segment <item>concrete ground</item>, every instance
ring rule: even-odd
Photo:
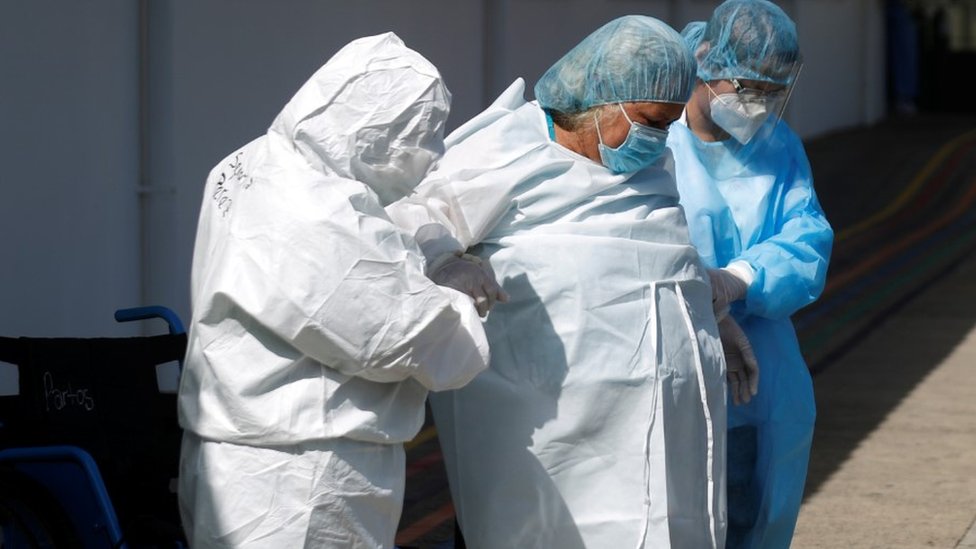
[[[814,375],[818,412],[806,492],[792,545],[793,549],[880,548],[976,548],[976,286],[976,255],[966,251],[936,277],[924,280],[903,303],[870,322],[874,325],[849,345],[847,351],[825,363]],[[973,115],[934,115],[887,123],[877,128],[818,139],[808,146],[822,202],[835,228],[842,230],[887,204],[925,159],[935,159],[940,146],[976,126]],[[966,167],[953,184],[958,188],[976,183],[976,174]],[[947,233],[938,245],[946,248],[959,239]],[[963,160],[972,162],[971,150]]]
[[[818,420],[814,438],[806,499],[801,510],[792,547],[796,549],[966,547],[976,549],[976,393],[976,258],[970,258],[905,306],[839,360],[814,377],[818,406]]]

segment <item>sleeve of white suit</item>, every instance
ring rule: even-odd
[[[505,166],[477,169],[471,169],[469,158],[476,157],[484,152],[485,144],[476,140],[478,130],[500,119],[523,103],[524,82],[518,78],[491,106],[453,132],[445,141],[446,146],[461,151],[469,150],[469,154],[455,154],[441,160],[439,165],[415,190],[413,194],[385,207],[392,220],[415,238],[430,262],[447,252],[462,251],[480,242],[492,229],[512,204],[513,189],[518,185],[523,174],[508,174]]]
[[[349,375],[380,382],[395,382],[412,377],[433,391],[461,387],[488,365],[488,347],[480,320],[470,299],[457,291],[436,286],[424,274],[424,261],[378,206],[367,199],[361,183],[336,179],[303,194],[299,183],[286,192],[266,192],[262,199],[234,205],[253,208],[246,227],[238,227],[222,251],[220,279],[209,282],[216,300],[241,310],[242,324],[259,323],[288,346],[325,366]]]
[[[511,204],[511,195],[508,189],[489,173],[463,179],[461,175],[440,170],[415,190],[415,194],[387,206],[386,210],[392,220],[406,232],[412,234],[429,262],[446,253],[464,250],[479,243],[490,231]]]

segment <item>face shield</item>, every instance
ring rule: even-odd
[[[348,84],[329,105],[295,125],[294,144],[309,162],[328,173],[360,181],[375,192],[383,206],[409,195],[444,152],[443,138],[445,125],[449,113],[450,95],[439,79],[416,74],[409,68],[402,70],[388,70],[369,73]]]
[[[384,206],[410,194],[443,152],[443,134],[450,107],[451,95],[436,68],[420,54],[406,47],[394,33],[387,33],[353,41],[334,56],[305,83],[275,120],[270,130],[289,141],[308,164],[326,174],[359,181],[374,191]]]
[[[443,153],[443,128],[448,112],[435,101],[415,104],[413,109],[403,115],[407,122],[386,127],[369,127],[359,129],[354,139],[355,151],[350,158],[350,170],[353,178],[366,183],[377,195],[383,207],[409,195]]]
[[[803,63],[797,62],[791,67],[788,78],[783,79],[789,83],[785,86],[763,81],[752,81],[736,78],[732,78],[704,83],[711,93],[710,108],[710,116],[713,122],[721,128],[739,143],[745,145],[756,139],[763,139],[772,131],[781,119],[791,94]]]

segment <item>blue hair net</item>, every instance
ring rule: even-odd
[[[652,17],[631,15],[614,19],[588,36],[546,71],[535,86],[535,95],[541,107],[569,114],[582,112],[594,106],[623,102],[656,102],[685,103],[689,97],[695,81],[695,60],[679,33],[663,22]]]
[[[795,24],[781,8],[766,0],[727,0],[716,8],[708,23],[694,22],[686,26],[682,35],[698,59],[698,77],[704,81],[735,78],[762,81],[783,85],[791,85],[795,75],[794,69],[801,60]]]

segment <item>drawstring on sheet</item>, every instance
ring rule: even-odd
[[[652,295],[650,317],[650,331],[653,335],[654,353],[654,381],[652,387],[650,412],[644,446],[644,473],[643,478],[646,489],[644,500],[644,505],[641,531],[637,544],[637,549],[644,549],[650,520],[651,495],[650,490],[650,473],[651,469],[650,454],[651,439],[656,419],[660,384],[661,344],[658,326],[657,296],[658,288],[658,282],[651,282]]]
[[[687,305],[680,308],[688,334],[691,339],[702,407],[707,433],[707,455],[705,476],[707,480],[707,493],[709,524],[709,531],[712,547],[717,547],[716,528],[716,518],[714,514],[714,478],[713,474],[714,458],[714,447],[713,424],[709,408],[700,346]],[[650,450],[652,434],[656,420],[660,388],[661,344],[658,326],[658,315],[657,306],[659,283],[655,282],[650,285],[653,297],[650,318],[650,329],[654,336],[655,354],[655,377],[651,397],[650,417],[648,419],[648,427],[644,445],[644,485],[646,489],[644,504],[643,522],[636,549],[644,549],[647,533],[649,528],[651,499],[650,486]],[[679,303],[686,304],[681,285],[677,283],[669,283],[675,290]]]
[[[683,316],[689,336],[694,344],[692,346],[697,373],[701,404],[706,424],[707,440],[707,462],[705,474],[707,481],[707,491],[709,522],[712,547],[716,547],[717,543],[716,534],[716,518],[713,512],[714,508],[714,481],[713,474],[714,452],[714,441],[712,420],[708,405],[708,400],[700,346],[695,330],[694,325],[686,307],[681,307]],[[686,303],[680,284],[675,284],[677,295],[681,303]]]

